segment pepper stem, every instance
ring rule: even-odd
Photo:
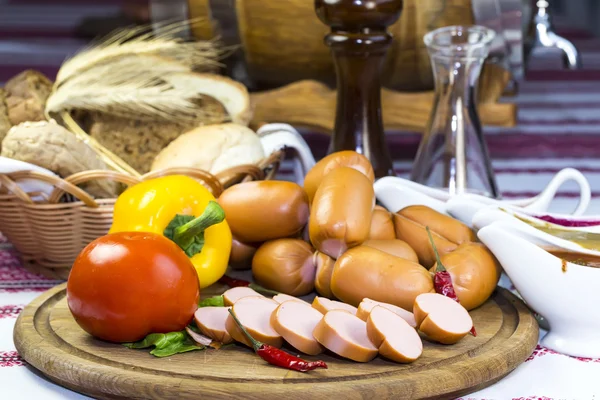
[[[440,272],[447,271],[445,267],[442,263],[431,233],[429,228],[427,225],[426,230],[436,258],[437,263],[436,272]]]
[[[208,228],[223,221],[225,217],[224,211],[218,203],[214,201],[210,201],[201,215],[189,222],[174,229],[173,241],[183,249],[187,249],[194,241],[195,237],[203,233]]]
[[[253,338],[240,322],[235,314],[231,308],[229,308],[228,311],[230,313],[236,324],[242,331],[247,338],[249,339],[252,344],[253,349],[256,351],[260,350],[259,349],[263,344],[264,343],[260,342]]]

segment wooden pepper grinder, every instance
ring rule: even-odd
[[[381,114],[381,93],[380,72],[383,61],[392,39],[386,28],[397,21],[400,16],[403,4],[403,0],[315,0],[315,10],[320,20],[331,28],[331,33],[325,36],[325,43],[331,48],[337,76],[337,105],[335,125],[328,152],[344,150],[354,150],[366,156],[372,163],[376,178],[394,174],[392,160],[386,143]]]

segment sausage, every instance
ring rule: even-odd
[[[443,295],[435,293],[425,293],[416,298],[413,311],[418,329],[426,335],[431,340],[444,344],[454,344],[460,340],[469,333],[473,326],[473,321],[467,310],[459,303],[452,299]]]
[[[262,296],[261,294],[248,287],[244,287],[236,287],[229,289],[223,293],[223,297],[225,306],[231,306],[236,303],[240,299],[245,297],[256,296]]]
[[[466,225],[456,219],[441,213],[429,207],[422,205],[412,205],[404,208],[397,213],[423,226],[429,226],[429,228],[453,243],[459,244],[476,241],[476,237],[473,231]]]
[[[316,326],[313,332],[314,338],[323,346],[334,353],[342,357],[359,362],[368,362],[377,356],[378,350],[370,341],[367,334],[366,323],[354,315],[342,310],[333,310],[328,312],[324,316]]]
[[[323,316],[320,312],[311,307],[307,303],[303,304],[297,301],[291,300],[280,304],[276,309],[271,316],[271,324],[278,333],[293,347],[303,353],[311,355],[316,355],[323,352],[323,348],[313,336],[313,332],[316,326],[321,320]]]
[[[418,256],[421,264],[428,268],[432,266],[435,262],[435,256],[428,236],[426,230],[428,226],[440,255],[446,254],[456,249],[459,245],[463,243],[476,241],[475,234],[468,226],[453,218],[438,212],[426,206],[418,205],[406,207],[394,214],[394,221],[396,237],[406,242],[414,249]]]
[[[416,322],[413,313],[404,309],[391,304],[379,302],[366,298],[361,301],[356,314],[361,320],[367,321],[368,317],[371,312],[375,307],[380,306],[385,308],[393,312],[398,315],[406,321],[411,327],[416,328]]]
[[[229,265],[232,269],[237,270],[246,270],[251,269],[252,259],[258,248],[258,245],[254,244],[249,244],[241,242],[237,238],[233,237],[229,261]]]
[[[354,169],[346,167],[340,167],[333,170],[324,177],[316,193],[312,204],[309,223],[309,234],[311,242],[316,249],[336,259],[349,248],[359,245],[368,239],[373,208],[375,204],[375,197],[372,182],[361,173]]]
[[[315,280],[314,284],[316,292],[320,295],[330,299],[334,297],[330,287],[332,273],[335,262],[332,258],[325,254],[317,251],[314,255],[314,263],[316,266],[316,273]]]
[[[471,310],[485,303],[491,295],[496,287],[501,275],[501,268],[497,260],[489,250],[482,243],[463,243],[455,250],[445,255],[440,257],[443,265],[445,266],[451,277],[453,286],[460,302],[467,310]],[[430,269],[433,273],[437,267],[437,263]]]
[[[305,295],[313,291],[316,270],[313,259],[314,250],[311,245],[300,239],[285,238],[266,242],[259,247],[252,261],[252,272],[257,283],[266,288],[294,296],[300,296]]]
[[[391,240],[396,238],[394,225],[392,215],[389,211],[382,207],[378,205],[376,205],[373,211],[370,228],[369,237],[370,240]]]
[[[434,292],[432,276],[428,271],[419,264],[397,257],[367,246],[359,246],[349,250],[336,260],[331,281],[331,288],[335,297],[346,303],[357,306],[365,298],[395,305],[406,310],[412,310],[415,298],[422,293]]]
[[[233,305],[232,309],[239,320],[253,338],[260,341],[275,347],[282,347],[283,340],[280,334],[276,332],[271,324],[270,319],[272,314],[278,306],[278,303],[265,297],[246,297],[239,300]],[[252,348],[251,343],[234,321],[233,317],[229,315],[226,320],[226,330],[235,341],[242,343]]]
[[[418,257],[416,253],[407,243],[402,240],[397,239],[387,240],[374,240],[370,239],[363,243],[363,245],[377,249],[392,255],[398,257],[417,263],[419,262]]]
[[[226,321],[229,315],[228,311],[231,307],[201,307],[203,308],[198,308],[194,315],[195,322],[200,331],[206,336],[218,342],[225,344],[233,342],[233,338],[228,334],[226,327]]]
[[[308,198],[302,187],[293,182],[268,180],[239,183],[228,188],[221,194],[218,201],[225,213],[226,219],[235,237],[240,241],[246,243],[252,243],[293,236],[299,233],[307,223],[309,214]]]
[[[379,350],[379,354],[393,361],[401,363],[409,363],[414,361],[421,356],[423,349],[423,343],[417,331],[406,322],[403,318],[386,308],[379,306],[375,306],[371,312],[366,322],[367,326],[367,333],[370,340]]]
[[[374,171],[370,162],[366,157],[354,151],[339,151],[326,156],[314,165],[306,175],[304,181],[304,189],[308,196],[309,202],[312,202],[319,185],[327,174],[338,167],[350,167],[362,173],[370,180],[371,184],[374,182]]]
[[[323,314],[325,314],[330,311],[335,310],[340,310],[351,313],[351,314],[356,315],[357,311],[357,308],[345,303],[328,299],[323,297],[316,296],[313,301],[312,306],[314,308]]]
[[[304,303],[308,305],[310,305],[309,303],[299,298],[282,293],[276,294],[278,295],[273,296],[272,300],[273,300],[280,304],[287,301],[296,301]]]
[[[418,257],[420,264],[428,268],[435,263],[435,255],[425,227],[400,215],[396,214],[394,220],[397,238],[406,242],[414,250]],[[456,249],[458,245],[441,236],[430,228],[432,237],[440,256],[444,255]]]

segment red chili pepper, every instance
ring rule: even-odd
[[[436,293],[441,294],[454,300],[459,303],[460,303],[459,299],[453,287],[451,275],[450,274],[442,263],[440,258],[432,236],[429,227],[425,227],[427,232],[437,261],[437,265],[436,270],[434,276],[434,286]],[[476,331],[474,325],[470,332],[473,336],[477,336]]]
[[[248,286],[252,283],[241,279],[232,278],[228,276],[224,275],[219,280],[219,282],[229,286],[230,287],[246,287]]]
[[[236,316],[232,309],[228,310],[234,320],[251,343],[254,350],[261,358],[270,364],[301,372],[305,372],[319,368],[328,368],[326,363],[322,361],[309,362],[289,354],[277,348],[256,340],[246,330]]]
[[[222,283],[231,287],[248,287],[260,293],[273,296],[279,294],[279,292],[271,290],[264,288],[257,284],[240,279],[232,278],[225,275],[219,279],[219,283]]]

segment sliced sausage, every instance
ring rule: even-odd
[[[415,301],[413,311],[418,329],[426,335],[431,340],[444,344],[454,344],[460,340],[469,333],[473,326],[473,321],[467,310],[460,304],[451,298],[435,293],[426,293],[418,296]]]
[[[453,286],[461,304],[469,311],[485,303],[491,295],[496,287],[501,275],[501,268],[498,262],[491,252],[482,243],[463,243],[455,250],[441,257],[442,263],[449,273],[451,277]],[[433,273],[437,267],[437,262],[431,269]]]
[[[379,354],[393,361],[401,363],[406,363],[413,362],[421,356],[423,349],[422,341],[417,331],[406,322],[403,318],[386,308],[379,306],[375,306],[371,312],[367,320],[367,333],[370,340],[379,350]]]
[[[382,207],[377,205],[373,211],[370,228],[369,237],[370,240],[391,240],[396,238],[395,233],[395,229],[393,221],[392,215],[389,211]]]
[[[351,305],[341,302],[332,300],[322,297],[317,297],[313,300],[312,307],[314,308],[323,314],[325,314],[330,311],[335,310],[340,310],[348,312],[354,315],[357,313],[357,308]]]
[[[324,177],[316,193],[312,204],[309,225],[309,234],[311,242],[317,250],[336,259],[349,248],[359,245],[368,239],[373,208],[375,204],[375,196],[372,182],[361,173],[354,169],[346,167],[340,167],[333,170]]]
[[[313,291],[316,270],[313,259],[314,250],[311,245],[300,239],[286,238],[265,242],[257,251],[252,261],[252,272],[257,283],[266,288],[294,296],[300,296],[305,295]]]
[[[354,315],[342,310],[334,310],[327,312],[316,326],[313,332],[314,338],[323,346],[334,353],[342,357],[359,362],[368,362],[377,356],[378,350],[369,339],[367,333],[366,323]]]
[[[304,189],[308,196],[309,201],[312,202],[316,192],[324,176],[333,170],[339,167],[350,167],[362,173],[373,183],[374,181],[374,172],[371,163],[365,156],[353,151],[339,151],[326,156],[314,165],[306,175],[304,181]]]
[[[248,287],[244,287],[240,286],[241,287],[236,287],[229,289],[223,293],[223,297],[225,306],[231,306],[236,303],[240,299],[245,297],[256,296],[262,296],[261,294],[252,289]]]
[[[418,257],[415,251],[405,241],[397,239],[387,240],[372,240],[370,239],[363,243],[364,246],[372,247],[385,252],[394,256],[402,258],[413,262],[418,263],[419,261]]]
[[[328,298],[332,298],[334,297],[330,287],[334,264],[335,264],[335,260],[323,253],[317,251],[314,255],[314,263],[316,266],[316,273],[315,280],[314,284],[316,292],[320,295]]]
[[[310,306],[311,305],[307,302],[299,298],[282,293],[276,294],[278,295],[273,296],[272,300],[273,300],[280,304],[287,301],[298,301]]]
[[[385,308],[393,312],[398,315],[406,321],[411,327],[416,328],[416,322],[413,313],[391,304],[379,302],[366,298],[361,301],[356,315],[362,320],[367,321],[369,315],[374,307],[380,306]]]
[[[241,323],[254,339],[268,344],[275,347],[282,347],[283,340],[280,334],[276,332],[271,324],[270,319],[272,314],[278,306],[278,303],[265,297],[246,297],[239,300],[231,308]],[[234,321],[233,317],[229,315],[226,321],[226,330],[234,340],[252,347],[251,343]]]
[[[194,319],[199,330],[206,336],[218,342],[225,344],[233,342],[233,338],[228,334],[226,327],[226,321],[229,315],[228,311],[231,307],[202,307],[197,309],[194,315]]]
[[[432,276],[428,271],[419,264],[397,257],[367,246],[358,246],[347,251],[336,261],[331,281],[331,289],[336,298],[346,303],[356,306],[365,298],[395,305],[406,310],[412,310],[415,298],[422,293],[434,292]]]
[[[308,198],[302,187],[293,182],[283,181],[268,180],[239,183],[228,188],[220,195],[218,201],[224,211],[233,235],[240,241],[246,243],[262,242],[274,239],[293,236],[299,233],[306,224],[309,214]]]
[[[271,324],[278,333],[292,346],[301,352],[311,355],[316,355],[322,352],[323,348],[313,336],[313,332],[316,326],[324,316],[321,313],[313,308],[294,300],[290,300],[280,304],[271,316]]]
[[[232,269],[237,270],[246,270],[251,269],[252,259],[258,248],[258,244],[250,244],[244,243],[233,237],[232,240],[232,244],[229,261],[229,265]]]

